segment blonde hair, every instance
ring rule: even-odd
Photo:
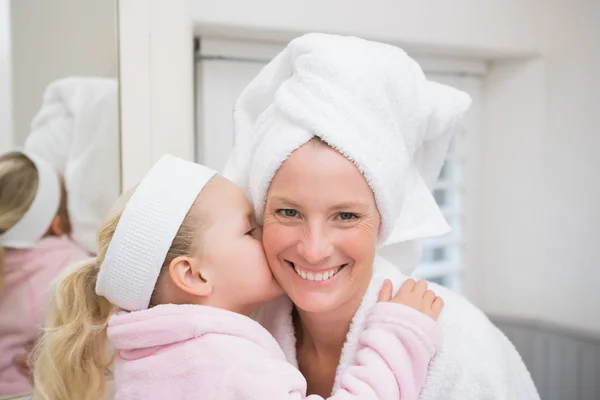
[[[99,271],[126,204],[134,191],[121,197],[115,206],[114,215],[100,230],[98,234],[99,251],[97,257],[75,267],[57,280],[48,305],[45,331],[34,352],[34,400],[98,400],[103,398],[106,372],[112,361],[108,353],[107,325],[109,317],[115,308],[107,299],[96,294],[95,287]],[[193,254],[200,216],[194,214],[190,211],[186,216],[175,237],[164,261],[161,272],[161,279],[172,260],[180,256]],[[151,306],[161,303],[156,288],[151,300]]]
[[[20,221],[29,209],[37,193],[39,180],[38,176],[38,172],[34,163],[25,155],[19,152],[11,152],[0,157],[0,235],[10,229]],[[66,194],[63,187],[60,206],[57,215],[61,215],[61,222],[63,222],[63,230],[68,230],[68,219],[66,216]],[[0,247],[0,291],[2,286],[2,276],[4,257],[4,248]]]
[[[0,157],[0,234],[4,233],[14,226],[25,214],[31,205],[37,192],[38,184],[38,175],[36,167],[31,160],[21,153],[10,153]],[[3,278],[4,248],[0,247],[0,290]]]

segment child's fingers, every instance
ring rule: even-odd
[[[436,321],[439,316],[444,306],[444,302],[440,297],[436,297],[432,305],[432,311],[433,313],[432,318]]]
[[[428,285],[427,281],[423,280],[419,280],[414,286],[412,291],[415,295],[416,294],[424,295],[427,289]]]
[[[412,292],[413,289],[416,283],[417,282],[413,279],[409,278],[404,281],[399,291],[400,292],[404,292],[408,293]]]
[[[425,307],[431,308],[435,299],[436,299],[436,296],[434,292],[430,290],[428,290],[425,293],[424,297],[423,295],[423,303]]]
[[[388,279],[386,279],[380,291],[378,299],[379,302],[385,302],[390,301],[392,297],[393,287],[391,281]]]

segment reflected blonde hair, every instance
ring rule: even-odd
[[[31,205],[37,192],[38,184],[38,177],[37,170],[31,160],[21,153],[10,153],[0,157],[0,234],[4,233],[14,226],[25,214]],[[4,261],[4,248],[0,246],[0,291],[2,290]]]
[[[111,214],[113,215],[98,233],[99,251],[97,257],[74,267],[58,279],[52,291],[48,306],[45,331],[35,348],[33,369],[34,383],[34,400],[98,400],[103,398],[105,385],[105,377],[112,360],[109,354],[107,332],[108,319],[115,308],[107,299],[96,294],[95,289],[99,271],[107,251],[127,202],[133,193],[133,190],[119,198]],[[200,218],[191,211],[200,208],[194,205],[186,216],[173,241],[162,266],[159,280],[163,278],[171,261],[177,257],[193,254]],[[151,301],[151,306],[161,302],[155,286]]]
[[[17,152],[11,152],[0,157],[0,234],[4,233],[10,229],[20,221],[29,209],[35,198],[38,188],[39,181],[38,172],[33,162],[24,154]],[[66,195],[63,188],[63,192],[61,198],[61,203],[57,215],[61,216],[61,222],[63,222],[63,230],[68,231],[68,221],[66,209]],[[0,289],[1,291],[3,276],[4,248],[0,247]]]

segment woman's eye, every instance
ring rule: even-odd
[[[347,212],[341,212],[343,213],[339,213],[339,218],[344,221],[348,221],[358,217],[357,216],[357,215]]]
[[[250,236],[254,235],[255,232],[257,228],[255,227],[253,227],[249,229],[247,233],[246,231],[246,235],[250,235]]]
[[[281,209],[277,211],[278,213],[279,214],[285,217],[293,218],[298,216],[298,212],[296,210],[292,209]]]

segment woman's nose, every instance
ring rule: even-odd
[[[324,228],[319,226],[314,226],[306,229],[302,239],[298,242],[297,250],[300,256],[304,258],[309,264],[317,264],[325,260],[332,255],[334,247],[333,244],[326,233]]]

